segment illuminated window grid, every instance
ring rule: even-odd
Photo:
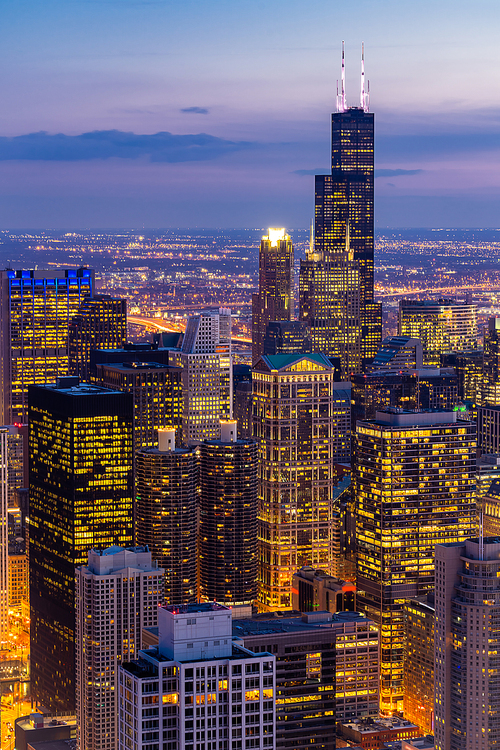
[[[336,527],[337,521],[333,505],[334,463],[338,446],[338,437],[349,418],[346,413],[337,425],[333,395],[333,372],[324,365],[313,364],[310,360],[299,358],[296,365],[292,365],[281,373],[265,373],[254,369],[253,375],[255,436],[259,441],[260,460],[259,467],[259,544],[260,548],[259,603],[263,609],[282,609],[291,607],[290,585],[293,573],[303,565],[310,565],[330,571],[334,569]]]
[[[378,424],[374,422],[358,422],[356,436],[356,456],[355,482],[358,552],[357,559],[358,599],[366,614],[374,619],[381,627],[381,708],[392,712],[402,705],[405,632],[402,606],[405,600],[430,590],[434,584],[434,546],[441,541],[457,542],[474,535],[477,529],[474,496],[474,482],[476,439],[474,423],[458,421],[454,424],[407,428]]]

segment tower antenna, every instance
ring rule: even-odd
[[[345,43],[346,42],[342,41],[342,58],[341,81],[341,99],[339,111],[344,113],[346,110],[345,81]]]
[[[337,111],[340,111],[340,107],[339,90],[339,81],[337,78],[336,85],[336,105]]]
[[[361,108],[366,112],[367,111],[365,89],[365,81],[364,58],[364,43],[362,43],[361,67],[361,83],[360,104]]]

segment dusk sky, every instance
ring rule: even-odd
[[[313,173],[329,170],[330,113],[334,110],[342,38],[346,41],[347,104],[358,105],[361,41],[365,43],[366,70],[376,126],[376,225],[380,227],[500,227],[500,75],[499,54],[500,2],[494,0],[195,0],[4,0],[0,7],[0,229],[37,228],[290,227],[307,228],[313,212]]]

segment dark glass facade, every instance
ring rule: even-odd
[[[29,516],[29,572],[31,619],[31,684],[33,698],[50,710],[73,713],[75,708],[74,686],[75,566],[86,564],[89,548],[104,549],[111,546],[130,547],[133,541],[132,514],[133,481],[132,472],[132,399],[130,394],[115,392],[79,383],[77,378],[61,378],[57,386],[30,386],[29,391],[30,511]]]
[[[282,354],[307,353],[312,351],[311,331],[308,325],[300,321],[272,321],[267,324],[263,347],[263,355],[269,355]]]
[[[335,336],[335,326],[328,323],[329,311],[327,305],[313,307],[308,298],[320,295],[322,286],[332,290],[339,287],[338,272],[339,258],[349,250],[359,274],[359,320],[349,320],[350,340],[357,338],[361,349],[361,363],[350,371],[356,372],[367,366],[378,350],[381,338],[381,305],[374,302],[374,115],[359,108],[352,108],[332,114],[332,175],[317,175],[315,179],[315,223],[314,246],[301,264],[300,319],[311,324],[314,350],[325,351],[328,355],[338,353],[324,348],[324,333]],[[326,281],[321,284],[321,274],[326,275]]]
[[[127,340],[127,311],[125,299],[115,299],[105,295],[94,297],[83,302],[78,313],[71,322],[69,328],[69,373],[80,377],[81,381],[90,381],[90,351],[97,349],[120,348],[124,346]]]
[[[234,442],[206,441],[200,445],[199,554],[199,575],[201,596],[207,600],[228,604],[248,604],[254,601],[257,595],[257,567],[258,559],[257,536],[257,509],[258,505],[257,470],[257,443],[252,440],[239,440]]]

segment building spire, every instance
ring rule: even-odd
[[[365,78],[364,55],[364,43],[362,43],[361,68],[361,82],[360,103],[361,109],[366,112],[370,111],[369,110],[369,82],[367,82],[367,87],[365,90]]]
[[[341,91],[339,96],[337,85],[337,112],[346,112],[345,82],[345,44],[342,40],[341,77]]]

